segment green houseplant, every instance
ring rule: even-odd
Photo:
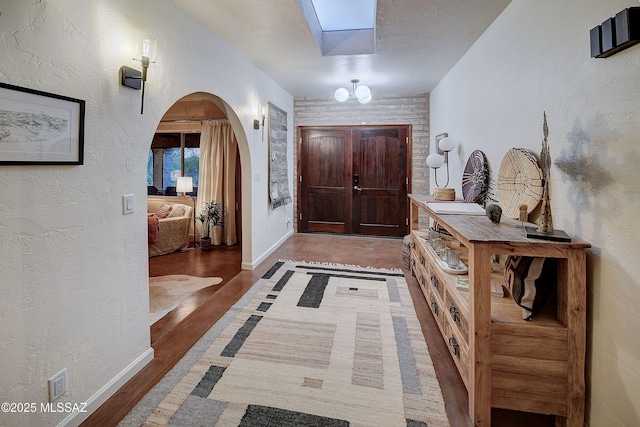
[[[210,233],[212,228],[223,225],[223,211],[222,206],[217,200],[203,203],[201,211],[198,217],[202,224],[203,235],[201,239],[201,250],[208,251],[211,247],[211,240]]]

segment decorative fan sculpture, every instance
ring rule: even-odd
[[[489,169],[487,163],[485,154],[481,150],[476,150],[471,153],[464,170],[462,180],[462,191],[465,202],[473,202],[483,204],[486,199],[489,187]]]

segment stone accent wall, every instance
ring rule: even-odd
[[[338,102],[332,97],[307,97],[294,99],[294,125],[295,129],[294,158],[294,215],[298,218],[298,196],[297,192],[298,180],[298,151],[300,139],[299,126],[325,126],[394,125],[412,125],[411,143],[412,147],[410,175],[411,183],[410,193],[429,194],[429,173],[425,163],[429,150],[430,133],[429,124],[429,94],[384,96],[373,94],[372,101],[368,104],[360,104],[354,99],[350,99],[342,103]],[[297,232],[297,221],[293,223]]]

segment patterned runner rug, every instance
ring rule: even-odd
[[[411,426],[449,426],[440,389],[403,274],[400,270],[389,270],[283,261],[277,263],[223,316],[164,378],[121,422],[120,426],[269,426],[288,427],[311,426]]]

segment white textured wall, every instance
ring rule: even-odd
[[[47,378],[68,367],[69,389],[62,402],[85,402],[149,350],[148,299],[148,267],[146,235],[146,156],[156,127],[164,112],[180,97],[196,91],[209,92],[224,100],[239,139],[243,171],[245,250],[242,265],[250,267],[288,233],[286,218],[292,216],[292,205],[271,212],[267,207],[267,145],[251,127],[260,103],[271,101],[289,113],[290,129],[293,122],[293,97],[169,0],[32,0],[3,0],[0,7],[0,76],[2,82],[86,100],[85,143],[85,164],[81,166],[0,166],[0,382],[0,402],[47,402]],[[138,66],[132,59],[137,32],[150,32],[158,37],[158,64],[149,71],[144,115],[140,115],[140,92],[119,86],[118,73],[120,65]],[[55,425],[67,415],[58,413],[14,414],[0,413],[0,426]],[[123,217],[121,195],[134,193],[137,213]],[[253,179],[255,171],[261,175],[259,182]]]
[[[522,147],[538,153],[541,149],[543,110],[547,112],[552,162],[551,192],[554,226],[592,244],[588,265],[587,423],[591,426],[640,426],[640,309],[640,266],[638,262],[640,193],[638,166],[640,159],[640,44],[606,59],[590,59],[589,30],[622,9],[639,4],[628,0],[537,0],[514,0],[431,94],[431,134],[446,132],[460,143],[459,153],[452,159],[455,171],[463,168],[471,151],[481,149],[486,153],[495,179],[504,153],[511,147]],[[460,188],[460,173],[455,173],[458,192]]]

